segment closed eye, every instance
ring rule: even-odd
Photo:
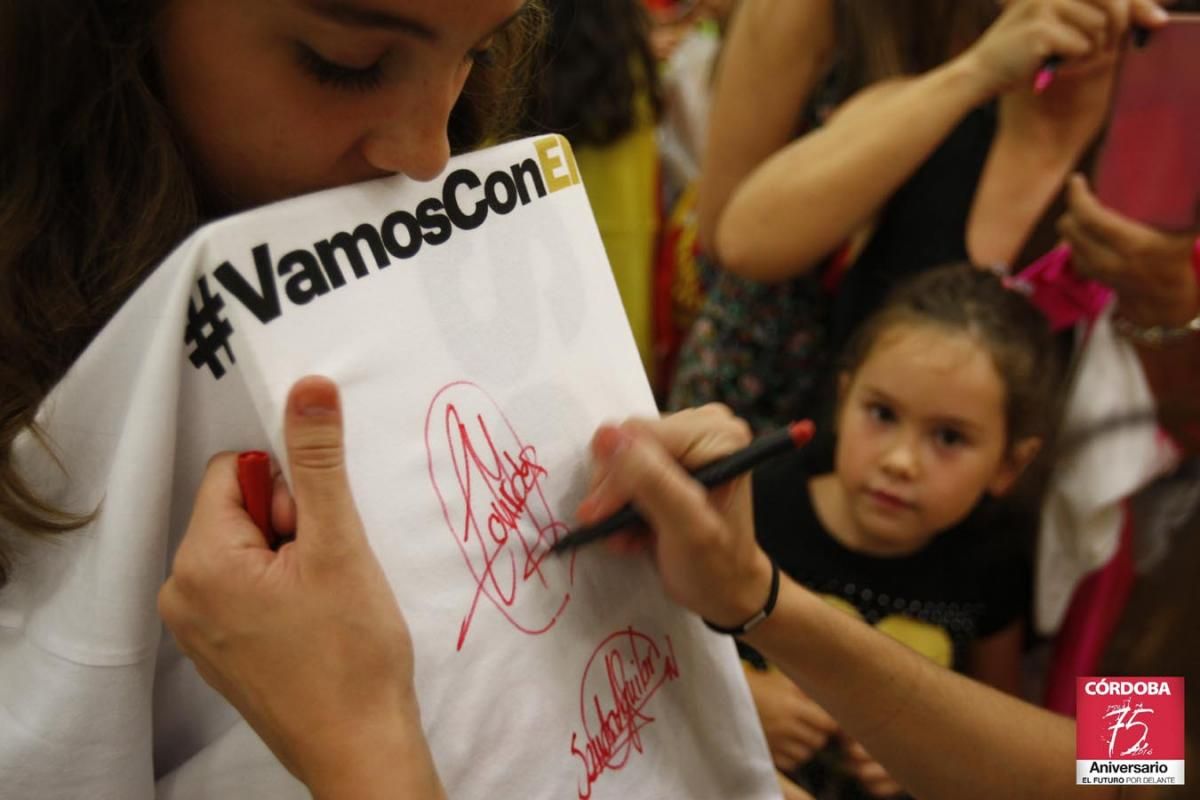
[[[303,69],[321,85],[348,91],[369,91],[381,86],[383,75],[382,61],[378,61],[366,67],[354,67],[341,64],[328,60],[307,45],[299,44],[297,50],[299,60]]]

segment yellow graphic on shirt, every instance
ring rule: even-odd
[[[953,665],[953,645],[949,635],[944,628],[903,615],[897,614],[887,616],[875,624],[875,628],[933,661],[941,666],[949,668]],[[833,595],[820,595],[824,600],[832,606],[862,620],[863,616],[855,606],[841,598]]]

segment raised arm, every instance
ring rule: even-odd
[[[831,60],[834,42],[833,0],[742,0],[728,32],[714,81],[712,106],[698,189],[698,229],[702,246],[711,252],[718,221],[735,189],[753,169],[795,137],[802,113]]]
[[[894,79],[870,86],[848,101],[829,123],[778,151],[755,169],[733,194],[716,230],[715,252],[724,267],[746,277],[767,281],[782,280],[810,269],[849,235],[869,221],[892,194],[941,143],[969,110],[1032,77],[1051,53],[1066,58],[1082,57],[1111,42],[1115,31],[1123,31],[1130,17],[1129,5],[1115,0],[1014,0],[979,40],[961,55],[924,75]],[[1136,3],[1139,21],[1150,12]]]
[[[745,639],[789,675],[906,788],[921,798],[1028,798],[1054,800],[1076,796],[1099,800],[1118,796],[1103,787],[1075,787],[1074,723],[942,668],[829,605],[784,576],[776,610]],[[712,408],[600,431],[594,446],[604,478],[585,502],[584,509],[598,517],[631,497],[654,532],[648,542],[667,591],[675,600],[720,626],[736,626],[762,609],[770,581],[771,563],[755,542],[747,481],[710,496],[680,468],[704,463],[742,445],[749,438],[743,426]],[[638,540],[624,540],[622,547],[634,546]]]

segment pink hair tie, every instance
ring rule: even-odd
[[[1048,320],[1053,331],[1070,327],[1081,321],[1093,321],[1108,304],[1112,294],[1111,289],[1095,281],[1080,277],[1071,266],[1071,247],[1065,244],[1056,247],[1018,273],[1012,282]]]
[[[1014,276],[1005,275],[1000,278],[1003,287],[1008,290],[1016,292],[1027,297],[1031,296],[1034,290],[1032,285],[1025,281]]]

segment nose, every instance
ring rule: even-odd
[[[436,88],[430,87],[416,97],[409,96],[405,102],[395,104],[387,115],[374,126],[363,140],[361,146],[363,157],[372,167],[385,172],[400,173],[419,181],[432,180],[443,171],[450,157],[448,130],[450,113],[458,96],[458,85],[452,87]]]
[[[917,475],[919,463],[917,451],[918,444],[916,435],[906,432],[898,432],[884,452],[881,461],[881,468],[887,476],[900,480],[911,480]]]

